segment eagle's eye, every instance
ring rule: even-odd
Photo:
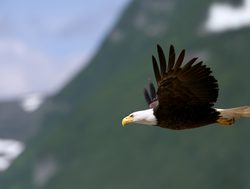
[[[132,113],[129,117],[133,118],[134,116]]]

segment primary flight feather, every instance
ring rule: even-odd
[[[204,65],[202,61],[196,62],[198,58],[193,58],[184,64],[185,50],[182,50],[177,58],[173,44],[170,46],[168,60],[167,62],[162,48],[158,44],[157,46],[159,65],[156,58],[152,55],[153,68],[157,85],[157,92],[152,82],[149,82],[149,87],[144,90],[144,97],[150,109],[134,112],[130,114],[122,120],[122,125],[124,126],[130,123],[134,123],[159,126],[165,128],[173,129],[177,130],[193,128],[204,126],[209,124],[218,123],[221,125],[230,125],[234,123],[235,119],[243,117],[250,117],[250,106],[244,106],[228,109],[220,109],[212,108],[217,99],[218,95],[218,85],[217,81],[211,73],[212,73],[211,69]]]

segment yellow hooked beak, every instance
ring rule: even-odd
[[[133,116],[129,115],[131,116],[128,116],[123,119],[122,120],[122,125],[123,127],[132,122],[133,122],[134,118],[133,120]]]

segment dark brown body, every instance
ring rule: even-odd
[[[187,106],[187,107],[183,109],[179,109],[175,107],[170,108],[169,111],[162,111],[160,106],[159,108],[155,110],[155,113],[154,113],[156,117],[158,122],[157,125],[163,128],[167,128],[177,130],[188,129],[195,128],[211,124],[216,123],[219,117],[219,112],[212,108],[204,107],[198,107],[196,108]]]

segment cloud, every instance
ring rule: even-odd
[[[56,10],[51,6],[51,1],[46,0],[38,3],[29,0],[22,2],[16,2],[8,1],[2,6],[0,6],[0,72],[1,76],[0,85],[0,99],[19,97],[31,93],[52,93],[59,89],[67,81],[81,68],[85,66],[91,56],[98,48],[100,43],[117,19],[119,14],[122,9],[130,0],[110,0],[106,2],[101,2],[97,0],[86,2],[77,1],[67,2],[57,0],[53,3],[58,6]]]
[[[46,54],[30,47],[24,42],[20,40],[12,39],[0,39],[0,58],[1,66],[0,73],[1,77],[0,84],[0,98],[13,98],[22,95],[35,92],[47,93],[51,93],[59,88],[87,61],[89,56],[82,54],[71,54],[64,60],[60,60],[57,58],[53,58]]]

